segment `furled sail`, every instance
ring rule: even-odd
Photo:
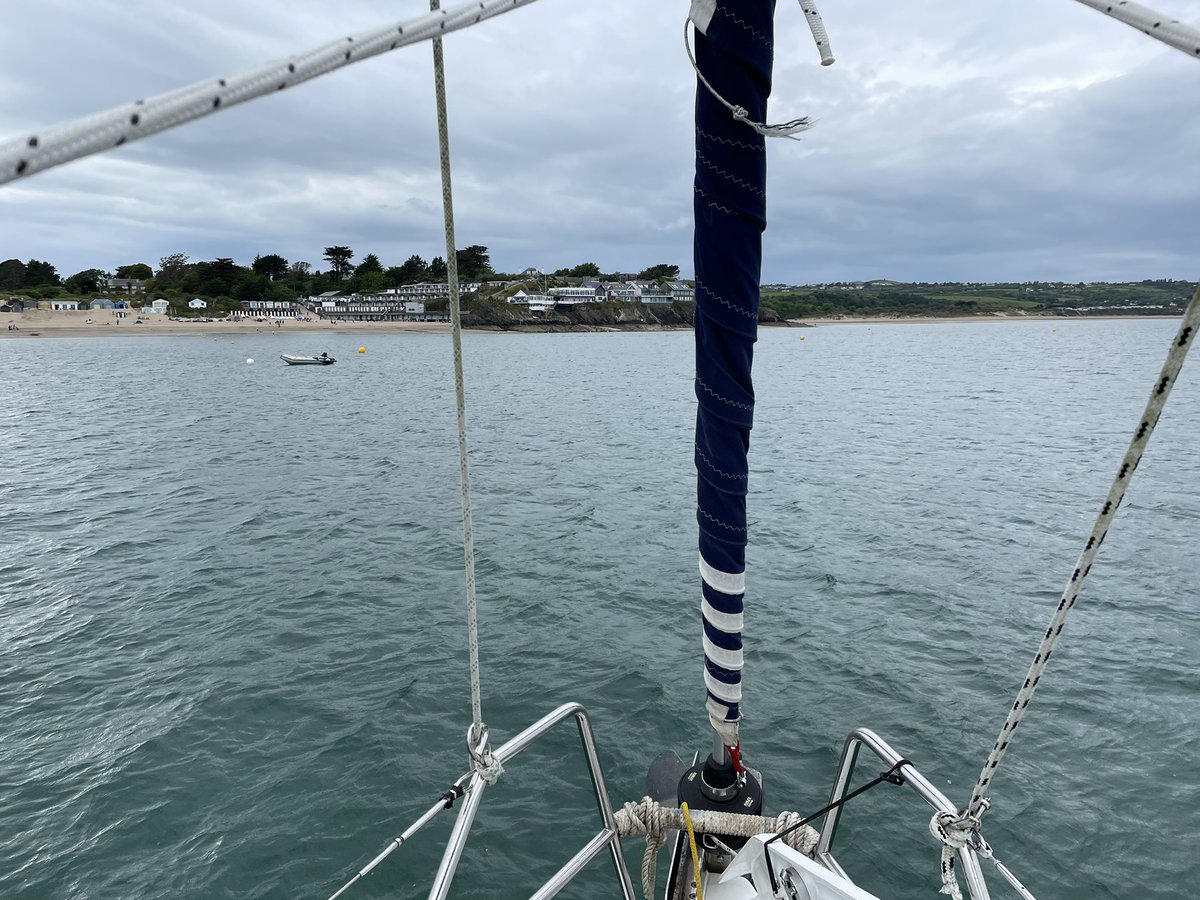
[[[745,583],[747,456],[754,404],[751,367],[757,332],[762,234],[765,228],[766,141],[742,119],[764,123],[771,80],[774,0],[693,0],[690,16],[695,28],[695,54],[699,78],[696,107],[696,171],[694,188],[696,307],[695,319],[697,419],[695,449],[707,708],[710,720],[725,746],[737,747],[742,689],[742,630]],[[715,95],[740,108],[734,115]]]

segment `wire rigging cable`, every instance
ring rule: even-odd
[[[358,61],[475,25],[481,21],[527,5],[536,0],[477,0],[446,10],[441,10],[341,39],[309,51],[226,78],[211,79],[0,143],[0,184],[116,147],[320,76]]]

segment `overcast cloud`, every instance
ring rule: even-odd
[[[1132,280],[1200,276],[1200,64],[1070,0],[826,0],[821,6],[838,63],[822,69],[797,4],[779,0],[772,121],[808,114],[818,123],[800,142],[775,141],[771,147],[764,281],[798,283],[885,277],[906,280]],[[193,260],[275,253],[323,267],[322,248],[339,243],[397,265],[410,254],[443,255],[430,47],[420,44],[153,138],[0,188],[0,258],[49,259],[64,274],[187,253]],[[686,0],[545,0],[446,39],[458,245],[487,244],[500,271],[595,262],[607,272],[672,261],[690,273],[693,77],[681,44]],[[200,80],[241,71],[339,37],[428,11],[424,0],[307,0],[254,4],[224,0],[42,0],[6,5],[0,49],[0,136],[8,137]],[[1200,26],[1200,0],[1155,0],[1162,13]]]

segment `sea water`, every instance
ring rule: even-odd
[[[9,340],[0,347],[0,898],[325,898],[411,822],[464,770],[470,715],[455,410],[448,335],[334,334]],[[1164,320],[837,326],[763,330],[756,354],[758,408],[752,440],[744,742],[746,760],[765,773],[768,810],[814,811],[826,801],[843,739],[855,726],[876,729],[956,802],[965,802],[1105,495],[1177,323]],[[566,700],[590,710],[614,804],[641,797],[646,766],[659,751],[706,752],[695,535],[690,332],[618,334],[470,334],[464,337],[484,714],[496,744]],[[994,784],[986,834],[997,852],[1040,898],[1176,898],[1196,892],[1200,827],[1200,560],[1200,362],[1182,378],[1037,696]],[[569,724],[519,757],[485,798],[453,895],[494,898],[526,897],[599,828],[575,729]],[[850,804],[834,852],[862,886],[888,899],[936,895],[938,851],[925,833],[929,811],[906,789],[884,786]],[[424,896],[450,825],[448,812],[354,889],[352,898]],[[596,861],[567,896],[614,897],[611,865]],[[279,352],[337,356],[335,367],[286,368]],[[863,757],[860,781],[881,768]],[[640,841],[626,852],[636,873]]]

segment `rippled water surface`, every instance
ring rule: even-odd
[[[0,351],[0,898],[324,898],[412,821],[464,768],[463,734],[470,720],[450,344],[447,335],[329,335],[306,347],[269,333],[236,341],[204,337],[2,341]],[[1089,529],[1176,325],[1174,320],[836,327],[765,331],[758,345],[744,747],[768,780],[768,809],[821,807],[845,733],[866,724],[890,740],[956,801],[965,800]],[[502,740],[566,699],[590,709],[615,803],[640,796],[647,761],[662,749],[708,749],[700,673],[689,333],[466,336],[485,719]],[[1188,897],[1200,881],[1200,675],[1200,497],[1200,364],[1194,361],[1179,385],[1038,697],[995,783],[987,833],[996,850],[1042,899]],[[568,728],[521,757],[486,799],[454,895],[523,898],[595,833],[596,819],[576,740]],[[855,800],[839,836],[840,859],[865,887],[889,899],[936,896],[937,860],[918,801],[892,787]],[[441,819],[360,885],[351,897],[422,896],[450,825]],[[326,350],[342,360],[333,368],[285,368],[277,354]],[[570,896],[610,897],[611,872],[597,862]]]

